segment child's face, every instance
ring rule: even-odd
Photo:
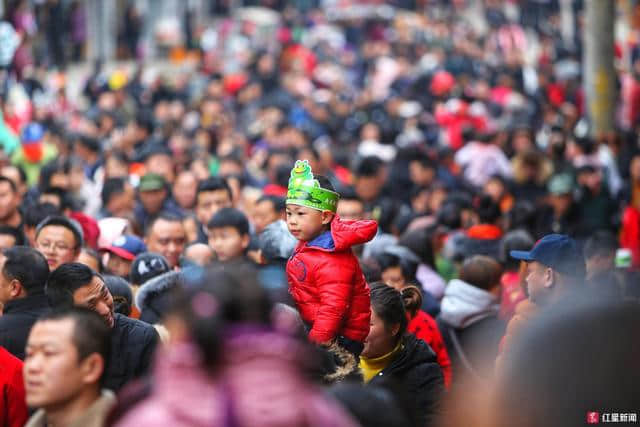
[[[331,221],[334,214],[328,211],[321,211],[298,205],[288,204],[286,207],[286,220],[288,228],[292,235],[297,239],[303,241],[308,241],[312,240],[323,232],[325,228]]]
[[[208,242],[216,254],[218,260],[224,262],[243,255],[245,250],[249,244],[249,235],[241,235],[236,228],[229,226],[209,229],[209,235]]]
[[[396,289],[396,290],[400,290],[406,286],[406,281],[403,275],[402,270],[400,266],[396,266],[385,269],[381,274],[381,278],[384,283]]]

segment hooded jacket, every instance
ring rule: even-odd
[[[454,379],[459,378],[461,373],[470,374],[477,378],[485,378],[490,375],[498,351],[499,343],[505,329],[505,322],[498,317],[499,307],[499,298],[491,293],[458,279],[453,279],[446,288],[437,322],[440,329],[452,363]]]
[[[439,402],[443,396],[444,388],[443,375],[435,354],[428,345],[411,334],[406,334],[402,339],[402,347],[393,360],[380,372],[370,380],[369,385],[387,387],[396,395],[397,401],[401,403],[414,426],[432,426],[439,412]]]
[[[336,215],[331,224],[331,229],[312,240],[307,242],[299,242],[286,267],[289,291],[296,304],[302,318],[310,326],[309,339],[314,342],[323,343],[330,341],[340,335],[355,341],[363,342],[369,333],[370,305],[369,289],[356,257],[351,250],[352,246],[362,244],[372,239],[376,233],[378,224],[374,221],[343,221]]]

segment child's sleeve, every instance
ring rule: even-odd
[[[320,299],[318,311],[309,335],[310,340],[317,343],[325,343],[330,341],[338,335],[342,326],[346,311],[348,310],[352,296],[354,271],[351,265],[339,259],[332,259],[331,261],[322,263],[316,267],[314,277]]]

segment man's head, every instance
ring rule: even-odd
[[[36,245],[35,238],[37,226],[48,217],[53,216],[60,216],[61,212],[56,206],[49,203],[39,203],[30,209],[26,209],[23,216],[24,225],[24,233],[30,246],[35,247]]]
[[[557,214],[562,215],[566,213],[570,208],[573,202],[573,190],[574,184],[572,176],[563,172],[562,174],[558,174],[551,177],[547,186],[547,189],[549,193],[549,203]]]
[[[21,298],[30,295],[42,294],[49,274],[49,268],[46,260],[42,254],[35,249],[23,246],[16,246],[11,248],[3,250],[0,256],[0,303],[5,304],[11,300]]]
[[[109,327],[113,327],[115,323],[114,316],[113,299],[101,275],[85,265],[78,263],[69,263],[62,265],[50,273],[46,286],[46,294],[50,304],[54,309],[58,308],[63,309],[77,306],[89,308],[101,316]]]
[[[25,238],[22,232],[17,228],[5,225],[0,225],[0,250],[6,249],[15,246],[21,246],[25,244]]]
[[[355,191],[351,186],[341,192],[341,197],[338,203],[337,212],[341,219],[348,220],[359,220],[364,219],[365,213],[365,207],[363,202],[357,195]]]
[[[81,399],[85,399],[92,396],[98,397],[102,378],[105,372],[110,350],[110,330],[101,318],[92,311],[82,308],[72,308],[64,311],[57,311],[40,318],[31,329],[27,343],[23,370],[27,404],[31,407],[57,411],[72,406]]]
[[[220,209],[232,207],[232,202],[233,198],[231,189],[225,179],[220,177],[209,177],[199,183],[196,195],[196,216],[199,222],[206,226],[213,217]]]
[[[435,180],[436,174],[436,164],[430,159],[428,155],[420,152],[415,155],[409,162],[409,173],[412,183],[417,186],[427,187]]]
[[[38,198],[38,203],[48,203],[52,204],[58,208],[62,212],[67,212],[71,207],[71,202],[69,198],[67,190],[60,188],[54,187],[50,187],[43,190]]]
[[[584,253],[587,276],[590,278],[599,273],[615,269],[615,258],[618,247],[618,243],[616,237],[613,233],[602,230],[594,233],[588,238],[584,246]]]
[[[110,178],[106,179],[103,185],[101,196],[103,208],[105,208],[112,216],[119,217],[126,217],[133,212],[135,205],[135,193],[133,187],[126,178],[120,177],[115,178]]]
[[[526,280],[529,297],[535,304],[544,305],[555,300],[571,286],[584,278],[585,270],[583,257],[575,241],[566,235],[550,234],[538,241],[531,251],[511,251],[510,255],[514,258],[528,262]]]
[[[0,175],[9,178],[16,186],[20,194],[23,195],[28,191],[27,183],[27,177],[26,173],[22,167],[15,165],[5,165],[0,170]]]
[[[146,212],[152,215],[159,213],[168,195],[167,184],[166,180],[162,175],[153,173],[146,173],[141,179],[138,189],[140,201]]]
[[[153,149],[146,155],[144,163],[145,167],[145,170],[152,174],[156,174],[162,176],[166,182],[172,183],[175,179],[174,164],[173,158],[171,152],[163,148]]]
[[[581,187],[585,188],[593,194],[598,194],[602,187],[602,183],[603,179],[602,172],[600,169],[590,165],[586,165],[579,168],[576,172],[576,179],[578,183]]]
[[[381,280],[386,284],[398,290],[400,290],[414,282],[418,266],[418,263],[391,253],[382,253],[375,257],[376,261],[380,267],[381,275]]]
[[[459,275],[459,279],[475,287],[489,292],[498,294],[500,289],[500,280],[502,275],[503,269],[499,262],[490,257],[481,255],[475,255],[465,260],[461,268]]]
[[[62,216],[52,216],[46,218],[37,226],[35,236],[36,247],[46,258],[51,270],[55,269],[62,264],[72,262],[76,260],[83,244],[83,235],[81,227],[74,221]]]
[[[16,184],[9,178],[0,175],[0,222],[5,222],[11,219],[17,212],[22,199],[22,197],[18,191]]]
[[[145,236],[145,243],[149,251],[158,253],[164,256],[167,260],[172,269],[179,264],[179,259],[184,249],[186,242],[186,232],[182,220],[178,217],[166,214],[159,216],[151,222],[147,228]]]
[[[354,172],[355,177],[354,182],[354,187],[357,194],[364,202],[372,202],[376,200],[380,193],[386,178],[385,166],[383,161],[379,158],[375,156],[370,156],[362,159],[357,166]]]
[[[253,217],[253,222],[256,234],[260,234],[267,226],[276,221],[284,218],[285,208],[285,199],[275,196],[266,195],[261,197],[256,201]]]
[[[213,248],[218,260],[224,262],[242,256],[250,243],[249,228],[249,223],[247,217],[240,211],[234,208],[223,208],[217,212],[208,224],[209,245]]]
[[[184,261],[201,266],[206,266],[210,264],[215,258],[215,253],[213,249],[208,245],[203,243],[193,243],[186,247],[184,252],[183,263]]]
[[[123,235],[118,238],[109,246],[104,249],[109,253],[108,260],[106,264],[107,271],[111,274],[127,279],[129,278],[130,271],[132,262],[138,254],[148,251],[143,241],[139,237],[132,235]]]

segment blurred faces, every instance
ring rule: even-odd
[[[0,234],[0,251],[10,248],[16,245],[16,241],[15,236],[14,236],[10,234]]]
[[[433,181],[435,177],[436,172],[434,168],[428,167],[423,166],[419,161],[410,161],[409,166],[410,179],[415,185],[422,186],[429,186]]]
[[[106,208],[111,214],[113,216],[122,218],[127,217],[133,212],[135,205],[135,192],[132,186],[128,183],[126,183],[123,192],[112,194]]]
[[[196,243],[191,245],[185,250],[184,257],[185,258],[199,265],[204,267],[211,263],[214,259],[215,254],[211,247],[205,244],[201,243]]]
[[[108,261],[106,266],[108,271],[117,276],[124,278],[128,280],[129,274],[131,267],[132,261],[126,259],[119,256],[114,253],[109,253]]]
[[[209,244],[214,251],[219,261],[224,262],[242,256],[249,244],[249,235],[241,235],[236,228],[229,226],[216,228],[209,229]]]
[[[232,207],[232,201],[228,193],[224,188],[219,190],[200,192],[197,196],[196,215],[199,222],[205,226],[220,209],[228,207]]]
[[[161,218],[155,221],[145,241],[147,247],[149,252],[154,252],[159,253],[167,259],[171,268],[177,267],[186,242],[186,234],[182,222],[178,221],[169,221]]]
[[[366,202],[370,202],[375,201],[382,189],[382,185],[384,180],[381,176],[362,176],[356,178],[354,184],[354,188],[358,197],[362,200]]]
[[[83,248],[80,253],[78,257],[77,262],[85,265],[95,271],[99,272],[101,271],[99,259],[93,254],[87,251]]]
[[[145,170],[149,173],[153,173],[158,174],[163,176],[167,182],[171,183],[174,182],[175,176],[174,167],[172,157],[167,154],[163,153],[160,153],[149,156],[145,163]]]
[[[4,181],[0,181],[0,222],[5,222],[11,220],[18,212],[17,208],[20,203],[21,199],[20,195],[11,188],[11,183]]]
[[[95,388],[104,369],[104,360],[96,353],[90,355],[83,360],[79,360],[78,352],[73,339],[75,324],[72,319],[37,321],[30,332],[26,348],[26,355],[23,368],[26,396],[26,402],[30,407],[57,410],[68,406],[74,402],[88,387]]]
[[[179,174],[173,186],[173,195],[178,205],[184,209],[192,209],[195,204],[196,194],[198,182],[195,174],[189,171],[186,171]]]
[[[276,210],[272,202],[268,200],[263,200],[255,205],[253,218],[253,222],[255,229],[256,234],[260,233],[269,225],[277,220],[282,219],[282,215]]]
[[[7,302],[20,297],[23,292],[22,288],[17,280],[9,280],[3,273],[4,265],[6,261],[4,254],[0,254],[0,306],[4,306]]]
[[[381,318],[380,318],[372,307],[371,309],[370,328],[369,334],[364,342],[364,348],[361,356],[365,358],[371,359],[380,357],[393,351],[397,342],[397,335],[400,325],[398,324],[388,327]]]
[[[338,201],[337,212],[341,219],[346,220],[359,220],[364,219],[364,205],[361,201],[353,199],[352,200],[346,199],[342,199]]]
[[[113,302],[113,298],[103,280],[99,276],[94,276],[89,284],[77,289],[73,294],[74,305],[88,308],[102,316],[109,327],[113,328],[115,324]]]
[[[407,285],[406,280],[403,274],[402,270],[400,266],[395,266],[385,269],[381,274],[381,278],[383,282],[399,291]]]
[[[140,200],[146,212],[152,215],[157,213],[161,210],[167,195],[166,189],[158,189],[160,190],[141,191],[139,194]]]
[[[36,249],[40,251],[45,257],[49,265],[50,271],[55,270],[61,264],[75,261],[79,253],[79,248],[72,231],[63,226],[57,225],[50,225],[41,229],[40,233],[36,236]]]
[[[328,211],[322,211],[298,205],[288,204],[286,207],[286,220],[289,231],[297,239],[303,241],[308,241],[312,240],[321,234],[325,230],[325,226],[329,225],[334,215]]]

